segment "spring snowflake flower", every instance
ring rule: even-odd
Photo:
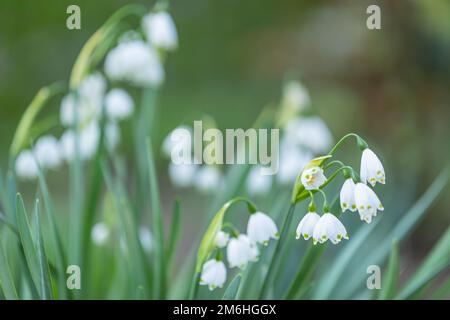
[[[303,171],[301,177],[301,181],[306,190],[315,190],[320,188],[327,180],[324,174],[323,169],[317,166],[313,166],[313,167],[307,169]]]
[[[330,213],[324,213],[317,222],[314,228],[313,235],[313,243],[315,244],[319,243],[323,243],[329,240],[334,244],[338,243],[343,239],[348,239],[347,231],[344,226],[341,222],[337,217]]]
[[[94,225],[91,231],[91,238],[94,244],[100,246],[105,245],[110,235],[110,231],[107,225],[103,222],[99,222]]]
[[[299,148],[291,143],[284,139],[282,142],[280,152],[280,160],[279,171],[276,176],[277,182],[283,185],[294,183],[299,173],[305,165],[309,163],[312,158],[314,157],[311,151]]]
[[[32,151],[28,150],[23,150],[18,156],[15,162],[15,170],[18,177],[25,179],[35,179],[38,175],[38,164]]]
[[[96,110],[98,113],[101,109],[106,89],[107,86],[105,78],[98,72],[86,76],[80,85],[79,90],[79,95],[85,99],[89,106],[92,110]]]
[[[268,193],[271,187],[272,183],[272,176],[268,175],[263,175],[261,172],[261,167],[253,167],[250,172],[247,178],[246,183],[246,188],[249,194],[253,196],[264,195]]]
[[[308,91],[300,82],[296,81],[291,81],[285,85],[283,89],[283,93],[282,104],[290,109],[294,110],[296,113],[301,112],[309,106],[311,102],[310,96]]]
[[[38,163],[41,168],[53,169],[58,167],[61,163],[62,159],[58,140],[52,136],[48,135],[40,138],[37,141],[34,148],[34,152],[36,159]]]
[[[361,219],[368,223],[371,223],[373,217],[377,215],[377,210],[383,211],[384,208],[379,199],[373,190],[364,183],[357,183],[355,187],[355,202]]]
[[[80,159],[84,160],[88,160],[92,158],[96,151],[98,146],[100,135],[100,131],[99,127],[97,123],[93,122],[86,127],[82,129],[81,133],[78,134],[79,143]],[[64,157],[67,161],[71,161],[74,158],[76,150],[76,136],[73,130],[67,130],[60,139],[61,149],[62,147],[62,153]]]
[[[260,212],[255,213],[251,214],[248,222],[247,229],[247,233],[250,240],[254,243],[260,243],[267,246],[270,239],[278,239],[279,236],[278,229],[274,221],[269,216],[264,213]]]
[[[320,218],[320,216],[315,212],[308,212],[302,219],[298,225],[297,229],[296,230],[296,239],[299,239],[301,235],[306,240],[307,240],[312,236],[313,236],[314,229],[316,225]]]
[[[248,236],[241,234],[236,238],[232,238],[229,242],[227,249],[227,257],[230,268],[237,267],[244,269],[250,261],[257,261],[259,256],[259,252],[257,246],[250,240]]]
[[[220,185],[221,176],[221,172],[217,168],[213,166],[206,165],[201,167],[196,174],[193,182],[198,191],[204,193],[208,193],[212,192],[217,189]]]
[[[159,49],[170,51],[175,50],[178,46],[178,37],[176,28],[172,18],[169,13],[163,11],[154,13],[150,13],[143,17],[142,22],[142,27],[147,38],[150,44]]]
[[[198,169],[198,166],[193,164],[175,164],[171,162],[168,168],[169,178],[174,186],[182,188],[187,187],[192,185]]]
[[[206,262],[203,266],[202,271],[200,278],[200,285],[208,285],[209,289],[213,290],[218,287],[222,288],[226,280],[227,271],[224,263],[221,261],[215,259],[211,259]]]
[[[286,126],[286,134],[296,140],[296,143],[310,150],[316,154],[320,154],[329,150],[333,142],[333,137],[329,129],[323,120],[316,116],[311,116],[307,117],[299,117],[291,119]]]
[[[122,120],[132,115],[134,110],[134,104],[133,100],[129,94],[125,90],[116,88],[111,90],[106,94],[105,99],[105,103],[106,113],[108,117],[112,120]]]
[[[180,150],[186,148],[192,150],[192,146],[191,139],[193,133],[191,127],[186,126],[182,125],[177,127],[168,134],[165,138],[162,145],[162,151],[164,155],[168,158],[172,158],[172,152],[177,145]]]
[[[341,189],[340,194],[340,201],[342,212],[349,210],[353,212],[357,210],[357,208],[355,200],[355,184],[352,179],[353,178],[348,178],[344,183]]]
[[[139,239],[143,249],[147,252],[151,252],[153,249],[154,242],[153,241],[153,237],[151,232],[147,227],[141,226],[140,225],[139,232]]]
[[[125,81],[137,86],[146,87],[152,86],[155,87],[159,86],[164,80],[164,70],[159,59],[157,54],[152,47],[140,40],[133,40],[131,41],[119,43],[119,45],[111,50],[108,54],[105,61],[105,73],[112,81]]]
[[[222,248],[226,247],[230,239],[230,235],[229,234],[225,232],[220,230],[217,234],[215,238],[215,245],[220,248]]]
[[[373,187],[378,182],[385,185],[385,174],[383,166],[381,162],[378,158],[373,151],[368,148],[366,148],[362,153],[361,161],[360,174],[361,181],[370,183]]]

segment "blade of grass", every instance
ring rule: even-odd
[[[242,275],[241,274],[237,274],[230,283],[225,292],[222,298],[222,300],[236,300],[237,295],[239,290],[242,277]]]
[[[154,255],[154,259],[155,285],[154,283],[155,295],[160,299],[164,299],[166,292],[166,268],[164,246],[164,228],[161,213],[161,209],[159,191],[152,148],[150,139],[148,137],[146,145],[146,152],[148,169],[148,173],[152,210],[153,232],[156,242]]]
[[[399,276],[399,245],[397,240],[393,240],[392,247],[389,262],[386,280],[384,282],[380,294],[379,299],[386,300],[393,299],[396,294]]]

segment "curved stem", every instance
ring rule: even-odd
[[[329,155],[333,155],[336,151],[342,144],[345,140],[351,137],[355,137],[359,147],[362,149],[364,149],[368,147],[367,143],[358,135],[354,133],[349,133],[342,137],[335,145],[328,154]]]
[[[325,166],[324,167],[323,169],[325,170],[336,164],[339,164],[341,166],[345,166],[345,165],[342,161],[336,160],[334,160],[330,162]]]

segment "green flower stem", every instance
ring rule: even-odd
[[[369,147],[368,146],[366,142],[358,135],[354,133],[349,133],[341,138],[335,145],[328,154],[329,155],[333,155],[342,144],[344,141],[351,137],[355,137],[359,148],[362,150],[363,150]]]

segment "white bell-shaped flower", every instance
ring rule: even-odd
[[[352,178],[348,178],[344,183],[341,189],[340,194],[340,201],[342,212],[344,212],[347,210],[354,212],[358,209],[357,208],[355,200],[355,184]]]
[[[147,38],[150,44],[159,49],[167,50],[168,51],[172,51],[176,49],[178,45],[178,37],[176,28],[172,18],[169,13],[164,11],[154,13],[150,13],[143,17],[142,22],[142,27]]]
[[[279,236],[278,229],[275,223],[272,218],[270,218],[267,214],[260,212],[255,213],[251,214],[248,222],[247,229],[247,234],[250,240],[254,243],[259,243],[267,246],[270,239],[278,239]]]
[[[61,164],[62,158],[58,140],[54,136],[47,135],[42,137],[38,139],[34,147],[34,153],[37,161],[41,168],[52,169],[57,168]]]
[[[191,186],[194,182],[195,175],[198,169],[198,165],[192,164],[175,164],[171,162],[168,168],[169,177],[173,185],[177,187],[183,188]]]
[[[306,109],[310,105],[311,101],[310,96],[308,91],[300,82],[296,81],[289,81],[283,88],[282,105],[292,110],[296,113],[300,112]]]
[[[89,124],[89,125],[82,129],[81,133],[78,134],[78,141],[80,156],[80,160],[88,160],[92,158],[95,153],[97,149],[100,137],[100,130],[97,122],[93,122]],[[68,130],[61,136],[60,141],[61,151],[65,159],[69,162],[74,159],[75,154],[76,150],[76,135],[73,130]]]
[[[315,190],[320,188],[327,180],[324,174],[323,169],[317,166],[313,166],[303,171],[301,177],[301,181],[306,190]]]
[[[297,229],[296,230],[296,239],[299,239],[301,235],[306,240],[313,236],[314,229],[316,225],[320,218],[320,216],[315,212],[308,212],[302,219],[298,225]]]
[[[320,154],[329,150],[333,142],[333,137],[328,127],[322,119],[316,116],[312,116],[308,117],[299,117],[291,119],[286,126],[286,134],[296,141],[298,145],[305,147],[316,154]]]
[[[343,239],[348,239],[347,231],[344,226],[341,222],[337,217],[330,213],[324,213],[317,222],[314,228],[313,235],[313,243],[315,244],[319,243],[323,243],[329,240],[334,244],[338,243]]]
[[[261,171],[261,167],[253,167],[249,173],[246,182],[246,188],[248,193],[252,196],[264,195],[268,193],[270,189],[272,184],[272,180],[273,180],[271,175],[263,175]]]
[[[127,118],[133,114],[134,108],[134,104],[133,100],[129,94],[123,89],[116,88],[111,90],[106,94],[105,99],[105,103],[106,113],[109,118],[113,120],[121,120]]]
[[[200,168],[196,174],[194,180],[194,184],[197,190],[204,194],[210,193],[215,191],[219,188],[221,180],[222,175],[218,168],[214,166],[206,165]]]
[[[97,222],[93,227],[91,231],[91,238],[94,244],[101,246],[105,244],[106,244],[110,234],[110,230],[108,226],[103,222]]]
[[[369,183],[373,186],[378,182],[385,185],[385,174],[383,166],[381,162],[374,152],[367,147],[362,153],[361,161],[360,174],[361,181]]]
[[[381,202],[373,190],[364,183],[357,183],[355,187],[355,202],[361,219],[368,223],[372,222],[372,217],[377,216],[377,210],[383,211],[384,208]]]
[[[244,269],[250,261],[257,261],[259,255],[259,251],[256,245],[250,240],[248,236],[241,234],[236,238],[232,238],[229,242],[227,249],[227,258],[230,268],[237,267]]]
[[[314,157],[312,152],[296,145],[294,140],[286,136],[281,140],[280,153],[280,159],[279,170],[276,176],[277,182],[283,185],[289,185],[295,183],[298,175],[306,164],[308,164]]]
[[[15,171],[18,177],[23,179],[27,179],[31,180],[36,178],[38,175],[38,164],[32,151],[28,150],[23,150],[18,156],[15,162]]]
[[[203,266],[200,278],[200,285],[208,285],[209,289],[213,290],[218,287],[222,288],[226,280],[227,271],[225,265],[221,260],[212,259],[205,262]]]
[[[151,252],[153,249],[154,244],[152,232],[148,228],[144,226],[140,226],[139,229],[139,239],[143,249],[147,252]]]
[[[215,238],[215,245],[220,248],[222,248],[226,247],[230,239],[230,235],[227,233],[221,230],[217,233],[217,234]]]
[[[108,54],[105,61],[105,73],[112,81],[122,81],[129,82],[137,86],[146,87],[157,87],[164,81],[164,70],[157,54],[151,46],[140,40],[133,40],[131,41],[119,43],[119,45],[111,50]]]
[[[164,155],[168,158],[173,158],[172,152],[178,153],[179,152],[183,152],[188,149],[191,154],[192,152],[192,134],[193,136],[192,128],[184,125],[182,125],[177,127],[168,134],[165,138],[162,145],[162,151]]]

